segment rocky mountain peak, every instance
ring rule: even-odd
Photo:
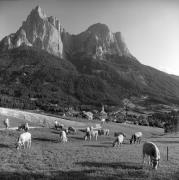
[[[31,14],[35,14],[39,16],[39,17],[43,19],[46,18],[46,14],[45,13],[41,8],[40,6],[36,6],[35,9],[34,8],[31,12]]]
[[[113,33],[107,25],[99,23],[96,23],[88,28],[87,30],[80,34],[76,36],[76,51],[80,52],[84,52],[89,55],[90,55],[95,58],[101,59],[105,59],[105,56],[108,54],[115,54],[121,56],[131,56],[131,55],[124,41],[120,32],[114,33]]]
[[[1,45],[2,49],[10,49],[18,47],[22,45],[31,46],[36,48],[45,50],[50,53],[57,56],[62,57],[63,55],[63,44],[61,38],[61,32],[63,29],[58,19],[52,16],[48,17],[46,15],[42,9],[38,6],[32,10],[26,20],[19,29],[14,35],[10,35],[6,37],[2,40]]]
[[[81,52],[96,58],[101,59],[105,59],[106,54],[116,54],[120,56],[131,56],[129,51],[120,33],[113,33],[107,25],[101,23],[97,23],[91,26],[85,31],[77,35],[71,35],[65,31],[60,22],[57,18],[52,16],[48,17],[40,6],[37,6],[31,11],[26,20],[22,24],[22,25],[17,32],[6,37],[0,42],[0,46],[2,50],[15,48],[24,45],[33,47],[39,49],[45,50],[50,53],[56,56],[61,57],[65,57],[64,55],[71,52],[75,53]]]
[[[88,32],[99,33],[103,33],[101,32],[105,33],[109,33],[110,31],[109,27],[106,25],[101,23],[97,23],[92,25],[87,29]]]

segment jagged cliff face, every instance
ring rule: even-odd
[[[39,6],[34,9],[31,12],[27,19],[22,25],[17,32],[6,37],[2,40],[1,47],[3,46],[4,49],[10,49],[18,47],[23,45],[32,46],[36,48],[45,50],[50,53],[57,56],[62,57],[63,51],[63,44],[61,38],[61,34],[63,30],[63,29],[59,22],[60,21],[53,17],[46,17],[46,16],[40,7]]]
[[[101,59],[105,58],[105,55],[108,54],[116,54],[120,56],[131,56],[129,51],[123,40],[120,32],[114,33],[112,33],[108,27],[104,24],[103,24],[98,23],[91,26],[84,32],[74,37],[74,47],[76,52],[84,52],[89,55],[91,55],[95,58],[99,58]]]
[[[104,59],[106,54],[116,54],[120,56],[131,56],[129,51],[123,40],[120,32],[112,33],[106,25],[98,23],[91,26],[85,31],[78,35],[71,35],[63,29],[59,21],[54,17],[47,17],[41,8],[38,6],[34,9],[33,9],[27,19],[22,25],[17,32],[6,37],[1,41],[0,46],[2,50],[15,48],[24,45],[28,46],[32,46],[36,48],[45,50],[53,55],[61,57],[65,57],[65,53],[72,54],[80,52],[84,53],[93,57],[93,58]]]
[[[142,96],[148,98],[139,102],[145,105],[151,107],[151,103],[163,103],[165,104],[169,102],[179,104],[179,83],[178,78],[156,70],[150,67],[142,65],[136,58],[131,55],[122,37],[120,32],[114,33],[105,25],[100,23],[92,25],[85,31],[77,35],[72,35],[65,31],[57,19],[53,17],[47,17],[43,12],[40,7],[36,7],[29,15],[17,32],[6,37],[0,42],[0,91],[2,95],[0,98],[0,105],[11,105],[14,107],[21,108],[24,101],[27,108],[32,105],[34,108],[51,109],[50,105],[53,101],[63,107],[69,104],[76,107],[77,104],[92,105],[106,104],[111,105],[120,105],[122,99],[130,96],[137,97]],[[38,103],[32,103],[31,98],[36,98]],[[28,47],[20,47],[24,45]]]

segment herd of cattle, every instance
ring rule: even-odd
[[[145,162],[144,160],[147,155],[148,157],[148,164],[153,166],[152,167],[155,169],[158,167],[160,158],[160,152],[158,148],[155,143],[149,142],[144,142],[143,147],[143,165]],[[28,149],[29,148],[31,147],[31,142],[32,136],[31,138],[31,133],[28,132],[29,128],[29,127],[28,123],[24,123],[24,124],[19,125],[17,130],[24,130],[25,132],[21,134],[20,135],[17,142],[17,149],[25,148],[25,143]],[[87,140],[91,140],[93,137],[97,141],[99,135],[104,135],[109,136],[109,129],[95,128],[91,126],[92,127],[87,127],[84,131],[84,129],[80,131],[83,131],[85,133],[84,138],[85,142]],[[58,121],[55,121],[54,126],[54,127],[57,131],[58,129],[60,130],[59,134],[60,138],[60,141],[64,143],[68,141],[67,135],[70,133],[76,133],[77,131],[75,128],[70,126],[71,127],[65,128],[66,127],[62,124],[58,123]],[[114,135],[115,139],[113,143],[112,142],[113,147],[121,145],[123,143],[124,139],[127,136],[122,132],[115,132]],[[142,137],[142,132],[137,132],[133,134],[129,140],[130,144],[135,143],[133,144],[138,143],[140,144]],[[5,119],[4,124],[8,130],[9,126],[9,118]]]

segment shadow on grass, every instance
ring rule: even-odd
[[[69,138],[79,140],[83,140],[84,142],[84,137],[72,136]]]
[[[112,143],[111,146],[104,145],[100,144],[95,145],[97,144],[93,145],[82,145],[86,147],[91,147],[98,148],[99,147],[108,148],[112,147]]]
[[[151,137],[154,138],[167,139],[179,139],[179,136],[175,136],[169,137],[165,136],[163,137],[159,137],[155,136],[157,137],[153,136],[155,137]]]
[[[112,145],[112,142],[102,142],[102,144],[108,144]]]
[[[58,134],[59,136],[60,132],[60,131],[55,130],[57,131],[52,130],[51,133],[56,134]]]
[[[102,167],[116,168],[127,169],[134,169],[136,170],[143,169],[143,167],[141,163],[129,162],[114,162],[110,163],[98,162],[93,162],[83,161],[85,162],[81,162],[75,163],[82,166],[95,167],[93,168]]]
[[[36,137],[32,139],[36,141],[41,141],[52,142],[57,143],[59,141],[57,139],[53,139],[45,138],[41,138],[37,137],[39,138]]]
[[[0,148],[11,148],[9,145],[5,144],[0,144]]]
[[[154,140],[151,142],[154,142],[164,144],[179,144],[179,140],[177,141],[160,141]]]
[[[161,137],[167,135],[164,133],[151,133],[152,137],[154,136],[157,137]]]
[[[0,172],[0,179],[3,180],[35,180],[55,180],[85,180],[107,180],[112,179],[117,180],[118,178],[112,175],[107,177],[96,175],[97,176],[92,175],[97,171],[93,170],[85,170],[81,171],[55,171],[51,172],[50,171],[51,175],[47,175],[43,173],[28,173],[6,172]]]

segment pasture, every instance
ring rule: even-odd
[[[32,145],[30,149],[21,150],[17,151],[16,146],[17,139],[20,133],[23,133],[15,130],[0,130],[0,179],[16,179],[20,180],[47,179],[90,179],[88,180],[99,179],[156,179],[160,180],[169,179],[178,179],[179,175],[179,134],[165,135],[163,133],[163,129],[125,124],[109,123],[103,126],[110,129],[110,136],[99,136],[98,141],[93,140],[91,141],[84,141],[84,133],[78,130],[76,134],[72,134],[68,135],[69,142],[65,143],[59,143],[59,131],[54,129],[51,127],[44,127],[28,130],[32,135]],[[142,167],[142,145],[145,140],[153,141],[159,147],[161,154],[161,158],[160,165],[157,171],[153,170],[146,165]],[[127,136],[122,147],[112,147],[112,143],[114,140],[114,132],[118,132],[116,131],[124,132]],[[129,144],[129,138],[135,131],[141,131],[144,137],[141,144]],[[13,123],[15,127],[20,120],[16,118],[10,118]],[[169,148],[169,160],[167,161],[166,151],[167,145]],[[81,124],[84,127],[88,125],[85,123]],[[33,122],[32,126],[35,126],[35,122]]]

